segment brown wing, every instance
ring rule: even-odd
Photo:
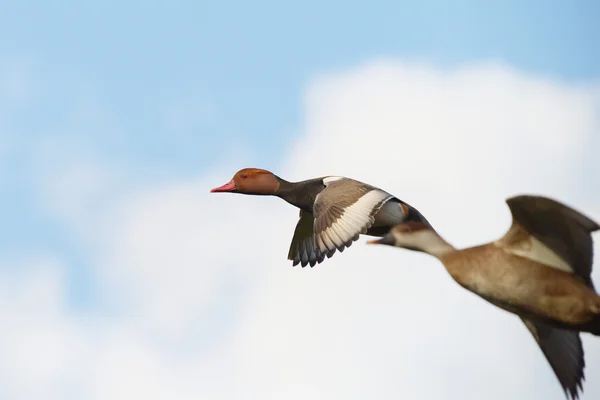
[[[302,267],[304,267],[309,264],[312,268],[316,263],[320,263],[325,259],[325,254],[320,254],[314,244],[315,244],[313,233],[314,217],[312,213],[306,211],[300,210],[300,218],[298,222],[293,236],[288,255],[288,260],[293,260],[293,267],[300,263]]]
[[[600,225],[577,211],[567,206],[549,198],[538,196],[524,196],[511,197],[506,201],[510,209],[513,219],[513,225],[503,240],[509,240],[509,235],[519,231],[515,228],[515,224],[521,227],[564,261],[578,278],[588,285],[593,288],[591,277],[593,258],[593,241],[590,233],[600,229]]]
[[[567,396],[578,400],[585,378],[584,370],[585,366],[584,353],[579,333],[574,331],[564,330],[551,327],[542,323],[521,318],[535,339],[553,370]]]
[[[313,230],[317,249],[329,257],[333,255],[336,250],[343,251],[344,247],[348,247],[372,226],[374,222],[374,216],[381,208],[385,202],[393,198],[391,194],[360,182],[345,178],[329,182],[325,181],[326,187],[316,198],[313,210],[315,220]]]

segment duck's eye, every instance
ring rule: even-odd
[[[242,174],[241,177],[243,179],[245,179],[249,176],[246,174]]]

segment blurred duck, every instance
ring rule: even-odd
[[[211,192],[225,192],[252,195],[270,195],[279,197],[300,209],[300,215],[288,253],[288,259],[293,261],[293,265],[312,266],[322,262],[326,256],[330,258],[337,250],[341,252],[359,238],[360,234],[375,236],[383,236],[394,226],[404,221],[427,222],[421,214],[414,208],[390,194],[373,186],[348,178],[336,176],[329,176],[297,182],[288,182],[268,171],[255,168],[247,168],[238,171],[230,181],[224,185],[211,190]]]
[[[537,196],[517,196],[506,200],[512,215],[512,225],[506,234],[498,240],[484,245],[458,250],[446,242],[429,224],[416,221],[406,221],[395,226],[386,236],[368,243],[389,245],[427,253],[439,259],[452,277],[458,284],[493,304],[520,317],[535,339],[551,366],[567,397],[578,400],[584,379],[584,353],[579,332],[586,332],[600,336],[600,296],[596,293],[591,278],[593,255],[593,241],[590,233],[600,229],[598,224],[570,207],[548,198]]]

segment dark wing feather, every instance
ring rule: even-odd
[[[296,226],[288,254],[288,260],[293,260],[293,267],[299,264],[303,267],[310,264],[311,267],[318,263],[322,262],[325,256],[320,254],[314,244],[313,232],[314,218],[313,214],[309,212],[301,210],[300,213],[300,218]]]
[[[365,234],[374,222],[374,216],[381,208],[385,202],[393,198],[391,194],[358,181],[344,178],[327,183],[325,189],[317,196],[313,209],[315,219],[313,231],[317,249],[331,257],[336,250],[343,251],[344,247],[349,247],[353,241],[358,240],[360,234]]]
[[[579,333],[574,331],[559,329],[552,327],[540,322],[535,322],[521,318],[535,339],[553,370],[567,396],[574,400],[579,398],[585,378],[584,370],[585,366],[584,353]]]
[[[309,264],[313,266],[334,255],[336,251],[341,251],[348,247],[370,228],[374,222],[374,216],[388,200],[394,198],[391,194],[361,182],[346,178],[324,178],[325,188],[315,198],[312,213],[307,211],[301,211],[288,254],[288,259],[293,261],[293,265],[301,264],[303,267]]]
[[[593,258],[593,241],[590,233],[600,229],[600,225],[577,211],[563,204],[551,199],[539,196],[524,195],[510,198],[506,200],[513,218],[513,223],[517,223],[525,230],[570,265],[575,275],[585,283],[593,288],[591,277]]]

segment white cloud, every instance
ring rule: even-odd
[[[246,253],[251,264],[259,261],[269,264],[272,258],[268,251],[260,251],[255,243],[248,239],[241,239],[238,233],[246,231],[254,237],[270,237],[269,233],[261,234],[263,222],[269,217],[268,209],[257,200],[239,203],[229,197],[207,196],[210,179],[202,179],[198,181],[184,182],[145,193],[129,201],[125,207],[114,237],[115,251],[107,264],[114,268],[104,271],[110,275],[109,281],[117,284],[127,292],[130,300],[134,303],[140,320],[161,331],[190,333],[191,326],[202,313],[219,301],[219,291],[231,284],[249,282],[257,275],[254,268],[242,265]]]
[[[208,194],[208,188],[224,183],[241,165],[232,163],[198,179],[153,187],[119,204],[119,212],[105,215],[109,240],[102,242],[97,273],[105,297],[121,305],[120,315],[78,320],[51,300],[63,296],[61,280],[47,290],[34,291],[50,322],[28,318],[28,308],[20,302],[9,312],[17,332],[52,326],[46,363],[57,363],[30,373],[14,367],[14,381],[32,378],[45,393],[60,393],[54,382],[70,382],[87,398],[334,399],[448,398],[475,399],[486,398],[563,399],[562,392],[540,351],[519,319],[495,308],[456,285],[435,259],[396,249],[365,246],[363,240],[313,269],[292,268],[286,256],[298,211],[276,198]],[[303,132],[282,159],[279,175],[292,181],[330,174],[350,176],[380,186],[420,209],[444,236],[458,246],[474,245],[501,236],[509,226],[510,217],[503,198],[526,191],[555,196],[600,220],[595,200],[584,193],[587,177],[580,168],[581,158],[599,128],[597,91],[529,76],[502,66],[483,65],[451,71],[394,62],[378,62],[313,81],[305,98],[306,118]],[[588,378],[583,399],[600,396],[600,383],[592,378],[600,372],[600,339],[584,335]],[[8,387],[14,398],[30,398],[27,387],[16,385]],[[0,294],[1,304],[9,304],[13,296]],[[31,363],[26,354],[8,358]],[[2,342],[18,343],[18,336]]]
[[[40,190],[43,194],[39,199],[39,206],[41,210],[66,223],[80,242],[97,244],[106,234],[106,230],[113,227],[114,221],[105,220],[106,215],[114,211],[114,207],[118,207],[127,193],[126,178],[117,166],[104,165],[95,160],[93,155],[85,154],[75,151],[73,155],[68,154],[74,149],[59,149],[53,145],[38,152],[36,176],[39,181]]]
[[[46,398],[55,399],[62,398],[73,389],[84,372],[75,368],[85,356],[88,347],[83,343],[86,339],[73,320],[64,314],[64,301],[65,291],[62,266],[48,257],[37,259],[11,263],[12,269],[0,269],[0,318],[3,322],[3,328],[0,334],[0,351],[2,355],[0,362],[0,392],[3,398],[12,399]]]

